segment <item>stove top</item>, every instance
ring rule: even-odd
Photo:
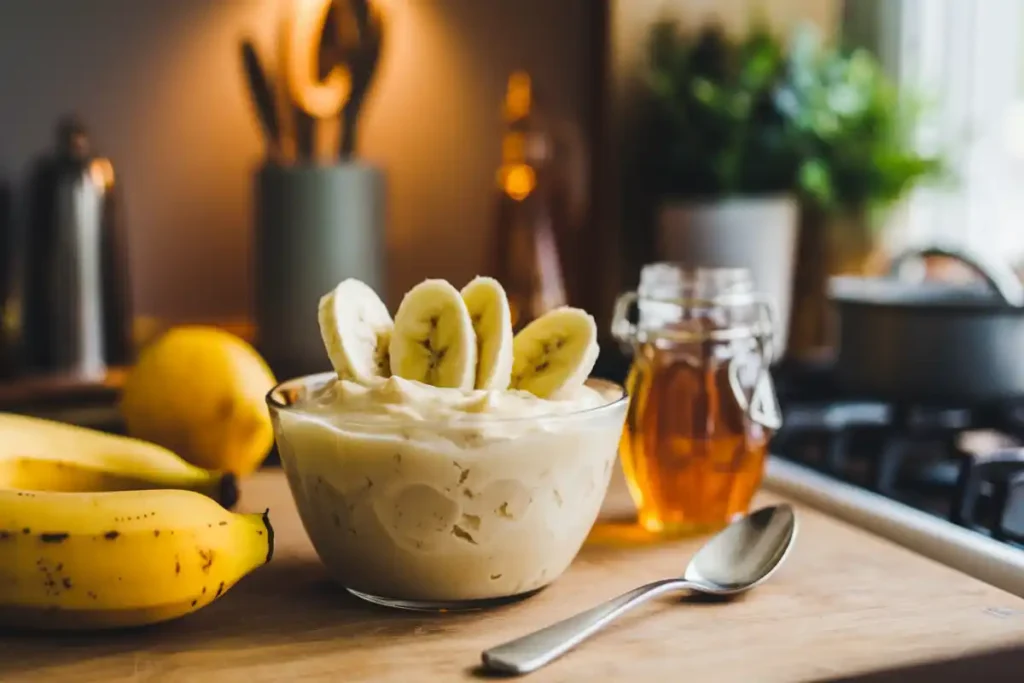
[[[1024,399],[992,405],[911,405],[859,397],[844,397],[833,382],[827,362],[811,366],[780,366],[774,373],[784,420],[772,443],[773,454],[935,515],[1013,545],[1024,546]]]
[[[828,359],[812,363],[781,363],[772,369],[784,424],[772,439],[771,451],[774,455],[879,494],[1012,545],[1024,548],[1024,398],[995,405],[908,405],[867,397],[845,396],[835,380]],[[602,352],[594,375],[624,382],[630,359],[613,348]]]

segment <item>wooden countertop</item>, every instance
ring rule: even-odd
[[[523,602],[486,612],[438,615],[396,612],[363,604],[329,582],[302,529],[281,473],[264,471],[246,483],[241,507],[256,510],[270,506],[278,546],[273,562],[242,581],[217,602],[188,618],[136,631],[75,636],[0,636],[0,680],[111,683],[122,681],[240,682],[271,681],[367,681],[400,683],[475,679],[480,650],[569,615],[645,582],[681,572],[700,540],[650,543],[622,520],[632,509],[620,479],[614,481],[601,522],[569,571],[550,588]],[[1024,601],[798,504],[800,529],[797,544],[783,568],[764,586],[732,603],[657,601],[624,618],[576,650],[525,681],[798,681],[828,680],[911,662],[954,657],[1007,645],[1024,645]],[[758,505],[778,499],[762,493]]]

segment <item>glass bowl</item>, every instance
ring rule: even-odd
[[[627,398],[621,386],[600,380],[588,380],[587,385],[609,400],[597,407],[539,417],[496,418],[488,415],[436,423],[401,418],[361,422],[314,408],[314,394],[336,380],[332,372],[291,379],[272,389],[267,398],[282,464],[303,524],[316,551],[334,579],[357,597],[392,607],[427,610],[475,609],[530,595],[557,579],[572,562],[596,519],[606,492],[625,418]]]

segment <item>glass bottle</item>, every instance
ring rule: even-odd
[[[678,534],[701,533],[719,528],[747,512],[762,479],[770,434],[780,426],[779,411],[768,371],[774,334],[771,305],[753,290],[750,272],[743,269],[687,269],[669,263],[644,266],[638,290],[622,294],[616,304],[612,334],[633,349],[633,359],[626,386],[631,400],[620,448],[623,469],[643,527],[652,532]],[[638,311],[636,324],[628,319],[634,303]]]
[[[507,291],[514,329],[518,329],[549,310],[565,304],[567,297],[557,239],[562,213],[559,209],[559,186],[554,177],[555,150],[551,133],[540,121],[534,110],[532,85],[529,74],[515,71],[510,77],[504,105],[506,125],[502,141],[502,162],[497,174],[498,194],[497,222],[491,252],[491,270]]]

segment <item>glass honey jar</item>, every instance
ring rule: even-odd
[[[674,264],[658,263],[644,266],[637,291],[624,293],[617,300],[612,324],[614,336],[631,350],[633,359],[626,386],[631,399],[620,447],[623,469],[643,527],[652,532],[687,535],[715,530],[746,513],[762,480],[770,435],[782,424],[769,369],[773,354],[774,325],[771,304],[754,290],[749,270],[726,268],[686,268]]]

